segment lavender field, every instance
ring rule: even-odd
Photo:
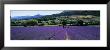
[[[21,11],[17,10],[19,11],[12,10],[11,13],[11,23],[10,21],[11,25],[10,24],[11,28],[11,37],[10,35],[11,40],[100,40],[100,11],[98,10],[44,10],[46,11],[42,10],[33,10],[35,11],[31,10]]]
[[[25,27],[15,26],[11,26],[11,40],[100,40],[100,27],[98,26],[68,26],[65,28],[64,28],[61,26],[39,26]]]

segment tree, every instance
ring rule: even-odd
[[[54,20],[57,25],[62,23],[61,22],[61,21],[57,19]]]
[[[22,20],[21,23],[22,26],[27,27],[27,23],[26,25],[27,21],[28,20]]]
[[[100,21],[91,20],[90,23],[92,25],[99,25],[100,23]]]
[[[66,20],[62,20],[62,22],[61,22],[63,26],[64,29],[67,23],[67,21]]]
[[[28,20],[26,23],[27,25],[32,26],[39,24],[38,23],[38,21],[33,19],[32,20]]]
[[[82,20],[78,20],[77,22],[77,26],[78,25],[82,26],[83,25],[83,21]]]
[[[11,22],[11,26],[16,26],[17,25],[16,22]]]
[[[50,25],[56,25],[55,21],[53,20],[49,20],[48,23]]]

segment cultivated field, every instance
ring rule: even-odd
[[[39,26],[25,27],[15,26],[11,26],[11,40],[100,40],[100,27],[98,26],[67,26],[64,28],[61,26]]]

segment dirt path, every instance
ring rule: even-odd
[[[67,32],[67,29],[65,28],[63,28],[65,32],[65,40],[70,40],[69,36]]]
[[[65,37],[66,37],[65,40],[70,40],[69,36],[68,35],[67,31],[66,30]]]

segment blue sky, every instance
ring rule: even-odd
[[[26,10],[28,11],[19,10],[15,11],[17,10],[12,10],[11,13],[11,17],[18,16],[31,16],[39,14],[42,15],[48,15],[60,13],[64,10],[60,10],[56,11],[57,10],[54,11],[52,10],[48,11],[50,10],[45,10],[39,11],[41,10],[36,11],[32,11]]]

